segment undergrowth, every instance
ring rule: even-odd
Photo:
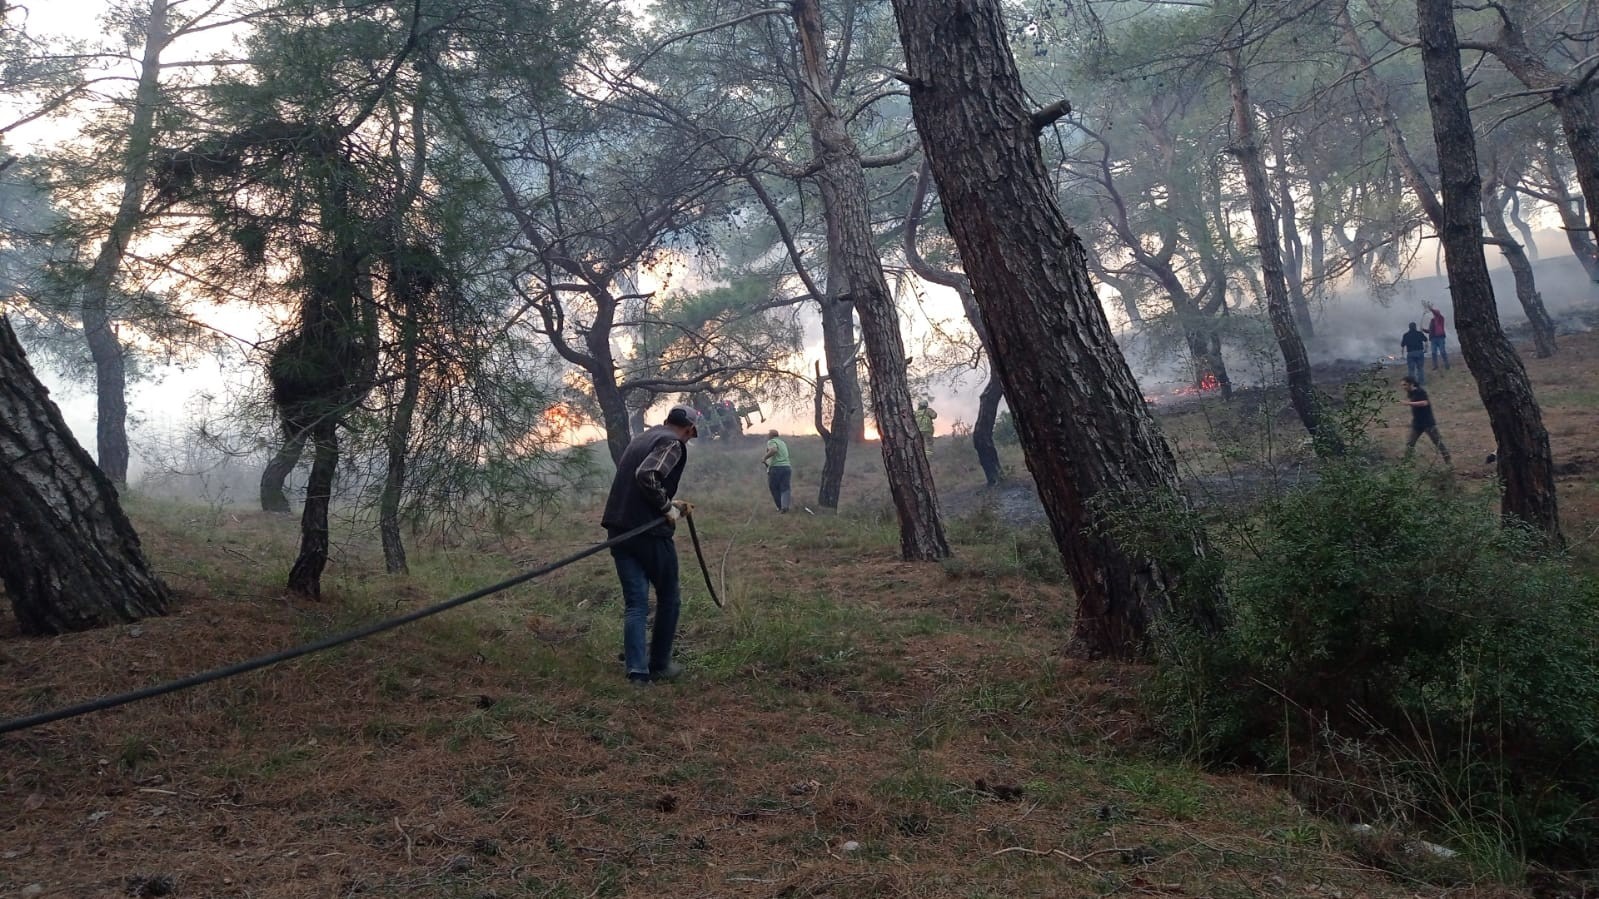
[[[1322,807],[1361,819],[1381,819],[1436,835],[1462,854],[1480,877],[1518,880],[1524,859],[1574,867],[1599,864],[1599,590],[1530,529],[1503,524],[1485,497],[1465,493],[1448,473],[1424,472],[1410,465],[1376,466],[1348,457],[1322,463],[1317,481],[1270,498],[1246,513],[1207,523],[1213,548],[1205,566],[1190,566],[1189,589],[1224,588],[1230,605],[1219,634],[1169,622],[1153,641],[1159,665],[1148,696],[1165,731],[1182,749],[1214,763],[1251,765],[1291,775],[1298,790]],[[1174,544],[1170,537],[1197,525],[1194,513],[1172,504],[1143,504],[1111,517],[1119,537],[1158,555]]]

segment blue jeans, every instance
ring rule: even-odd
[[[1411,351],[1406,353],[1408,376],[1413,379],[1417,386],[1424,386],[1425,380],[1425,366],[1427,355],[1424,350]]]
[[[1450,361],[1445,336],[1434,336],[1430,338],[1432,366],[1436,370],[1441,356],[1444,369],[1450,369]]]
[[[624,598],[624,655],[628,677],[646,677],[652,673],[664,671],[670,664],[680,610],[679,570],[675,544],[671,537],[643,535],[612,547],[611,552],[614,559]],[[652,584],[656,592],[656,613],[652,636],[646,650],[646,627],[649,614],[649,590]]]
[[[790,466],[771,467],[768,471],[768,487],[778,511],[786,511],[790,508],[792,471]]]

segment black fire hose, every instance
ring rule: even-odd
[[[692,509],[688,509],[684,516],[687,522],[690,535],[707,588],[715,605],[719,608],[724,608],[723,601],[719,596],[713,584],[711,575],[708,568],[692,514]]]
[[[537,578],[645,533],[666,521],[665,515],[643,525],[572,554],[560,560],[451,599],[395,617],[382,620],[305,644],[178,679],[119,694],[110,695],[68,707],[7,720],[0,720],[0,735],[105,710],[231,677],[368,637],[455,608]],[[694,542],[698,553],[699,543],[696,535]]]

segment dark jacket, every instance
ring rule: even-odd
[[[1428,339],[1424,333],[1418,330],[1410,330],[1405,333],[1401,340],[1402,347],[1409,353],[1424,353],[1427,347]]]
[[[657,426],[646,430],[630,442],[619,461],[602,518],[602,526],[613,535],[633,529],[665,514],[677,490],[686,462],[686,447],[672,430],[664,426]],[[645,464],[658,449],[671,464],[660,471]],[[672,523],[664,522],[646,533],[670,538],[676,529]],[[657,455],[653,461],[659,461],[664,457]]]
[[[1436,420],[1427,392],[1421,388],[1416,388],[1408,391],[1408,399],[1412,402],[1428,402],[1427,406],[1411,406],[1412,420],[1412,428],[1417,431],[1424,431],[1429,428],[1436,426]]]

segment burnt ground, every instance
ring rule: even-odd
[[[1284,390],[1243,387],[1228,402],[1215,395],[1161,397],[1153,410],[1178,452],[1185,490],[1198,505],[1237,506],[1315,480],[1315,464]],[[1525,328],[1511,328],[1538,394],[1551,436],[1562,492],[1570,492],[1578,505],[1572,515],[1586,522],[1599,501],[1586,495],[1599,458],[1590,430],[1599,415],[1599,388],[1588,386],[1599,357],[1598,309],[1564,316],[1560,322],[1560,352],[1550,359],[1534,359]],[[1455,459],[1456,474],[1472,482],[1490,482],[1495,468],[1484,461],[1493,449],[1484,412],[1469,375],[1456,353],[1455,368],[1432,376],[1427,387],[1437,406],[1441,429]],[[1015,464],[1007,480],[996,487],[964,486],[941,490],[941,503],[951,515],[994,514],[1023,527],[1047,524],[1044,510],[1023,465]],[[1346,359],[1314,365],[1316,382],[1336,403],[1345,385],[1372,375],[1395,390],[1405,370],[1402,362],[1376,363]],[[1396,405],[1377,420],[1375,462],[1400,456],[1408,427],[1408,411]],[[1425,463],[1435,460],[1425,439],[1419,447]]]

